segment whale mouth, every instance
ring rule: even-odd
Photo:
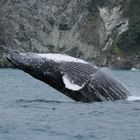
[[[14,66],[20,68],[22,68],[28,65],[27,61],[25,57],[26,56],[24,56],[18,52],[16,51],[12,51],[14,52],[9,53],[7,57],[8,61]]]

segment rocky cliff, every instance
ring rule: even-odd
[[[0,0],[0,63],[1,67],[10,66],[5,57],[8,52],[13,50],[17,50],[21,52],[55,52],[64,53],[84,59],[92,62],[99,66],[105,66],[120,69],[128,69],[132,67],[140,68],[140,10],[140,4],[139,0],[23,0]]]

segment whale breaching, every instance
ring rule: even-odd
[[[115,79],[92,64],[83,60],[66,55],[60,54],[56,54],[50,53],[46,54],[32,53],[27,53],[11,52],[7,57],[8,60],[17,68],[44,82],[62,93],[76,101],[87,102],[96,102],[107,101],[122,100],[127,99],[128,96],[131,95],[129,91],[119,82]]]

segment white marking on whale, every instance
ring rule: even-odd
[[[52,60],[56,62],[69,62],[82,63],[87,64],[89,63],[81,59],[72,57],[73,56],[69,56],[65,54],[61,55],[63,54],[57,54],[55,53],[51,54],[53,53],[43,54],[44,53],[40,54],[36,53],[37,54],[33,53],[20,53],[21,55],[25,56],[29,55],[27,56],[33,56],[34,58],[38,58],[39,57],[45,59]]]
[[[83,88],[84,87],[84,83],[82,86],[80,86],[74,83],[74,81],[70,80],[70,79],[67,75],[63,75],[62,78],[66,88],[71,89],[69,90],[77,91]]]

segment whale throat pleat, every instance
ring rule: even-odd
[[[89,78],[91,74],[92,74],[96,73],[97,69],[92,66],[91,66],[88,64],[76,63],[72,63],[72,62],[70,63],[65,63],[61,66],[61,70],[62,70],[64,74],[68,75],[69,79],[72,79],[70,80],[74,82],[73,83],[78,85],[81,86],[88,81]]]
[[[81,90],[83,97],[85,100],[90,101],[94,100],[103,101],[115,100],[127,98],[126,92],[127,94],[128,90],[126,88],[115,79],[105,73],[104,72],[89,64],[75,63],[70,62],[72,63],[67,63],[62,65],[61,69],[68,78],[71,83],[76,85],[80,87],[82,87],[78,89]],[[84,90],[82,91],[83,86],[85,90],[86,89],[87,86],[88,88],[88,94],[84,94],[87,92]]]

